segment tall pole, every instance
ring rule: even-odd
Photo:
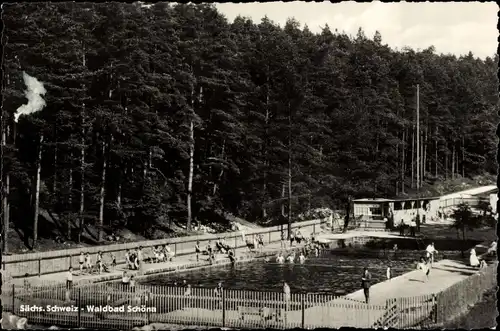
[[[416,187],[418,191],[420,187],[420,137],[419,116],[419,86],[417,83],[416,112],[416,164]]]

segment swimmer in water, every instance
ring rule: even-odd
[[[287,259],[289,263],[294,263],[295,258],[295,254],[293,253],[287,257],[289,258]]]
[[[304,263],[306,259],[306,258],[302,252],[299,256],[299,261],[300,263]]]
[[[276,258],[276,262],[279,263],[284,263],[285,261],[284,257],[282,253],[279,253],[277,257]]]

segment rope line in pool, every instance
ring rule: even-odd
[[[297,266],[308,267],[312,266],[325,267],[333,268],[348,269],[363,269],[363,266],[346,266],[330,264],[320,264],[306,263],[308,262],[302,263],[284,263],[270,262],[265,263],[269,265],[291,266]],[[400,270],[406,271],[408,269],[406,268],[395,268],[391,267],[391,270],[395,271]],[[384,269],[384,270],[388,267],[369,267],[369,269]]]

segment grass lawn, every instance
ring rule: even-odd
[[[457,237],[457,231],[448,225],[433,224],[431,225],[421,225],[421,234],[425,237],[439,239],[462,239],[462,235],[461,231]],[[466,239],[471,240],[476,240],[489,242],[497,240],[497,234],[495,228],[487,227],[476,229],[473,231],[466,231]]]
[[[496,289],[493,289],[486,292],[485,293],[482,300],[475,305],[466,313],[444,324],[444,329],[462,329],[469,330],[474,329],[495,328],[497,324],[496,319],[498,315]]]

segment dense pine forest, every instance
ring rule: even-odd
[[[496,172],[497,57],[479,59],[472,56],[437,55],[431,45],[426,50],[395,50],[386,45],[380,33],[367,37],[361,28],[356,36],[349,36],[325,25],[317,35],[292,18],[282,27],[264,17],[259,23],[240,16],[230,23],[213,5],[155,3],[151,5],[116,3],[44,3],[4,4],[3,9],[4,34],[2,133],[3,162],[2,179],[5,189],[2,201],[4,228],[17,227],[34,243],[40,235],[39,218],[49,214],[67,225],[60,234],[78,241],[87,224],[100,228],[98,242],[114,228],[123,227],[147,233],[173,223],[190,227],[228,212],[253,222],[275,220],[281,215],[294,216],[320,206],[341,209],[349,199],[358,197],[399,196],[423,183]],[[24,72],[42,82],[44,106],[37,112],[19,116],[18,108],[27,102]],[[419,109],[419,131],[415,130],[417,104]],[[416,160],[417,134],[419,138],[420,158]]]

